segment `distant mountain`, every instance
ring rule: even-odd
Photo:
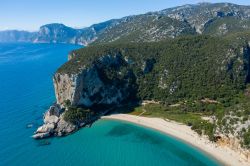
[[[163,40],[167,38],[174,38],[178,36],[185,35],[189,34],[190,35],[196,34],[195,29],[190,26],[186,21],[180,21],[169,17],[164,15],[160,15],[154,14],[149,13],[149,14],[140,15],[127,17],[122,19],[121,20],[118,25],[109,28],[99,35],[96,41],[96,43],[110,42],[118,40],[127,41],[139,42],[148,41],[146,42],[154,41],[158,41]]]
[[[58,24],[56,23],[52,24],[48,24],[40,27],[40,29],[36,38],[34,41],[40,43],[40,42],[51,43],[69,43],[76,44],[87,45],[95,40],[96,40],[96,36],[98,35],[104,30],[108,27],[109,27],[116,24],[116,20],[109,20],[109,21],[97,24],[95,24],[89,27],[81,29],[76,29],[69,27],[66,26],[62,24]]]
[[[208,34],[216,36],[219,36],[240,31],[250,30],[250,6],[244,6],[228,3],[218,3],[214,4],[208,3],[201,3],[193,5],[186,5],[167,9],[155,12],[150,12],[145,14],[125,17],[120,19],[115,19],[93,25],[89,27],[81,29],[76,29],[60,24],[48,24],[40,27],[40,31],[32,33],[23,31],[4,31],[0,32],[0,42],[28,42],[63,43],[67,43],[87,45],[91,43],[98,43],[118,41],[146,42],[163,40],[167,38],[174,38],[178,36],[200,34]]]
[[[114,19],[110,20],[108,20],[108,21],[96,24],[93,24],[92,26],[85,28],[81,30],[81,34],[77,43],[79,44],[79,43],[83,45],[87,45],[95,41],[98,37],[101,34],[107,29],[117,25],[119,24],[120,20]]]
[[[97,24],[95,24],[89,27],[81,29],[76,29],[66,26],[62,24],[54,23],[41,26],[38,32],[18,31],[16,30],[0,31],[0,42],[23,42],[44,43],[69,43],[74,44],[87,45],[92,42],[96,40],[97,36],[101,33],[108,27],[109,27],[113,26],[117,24],[117,20],[111,20]]]
[[[186,5],[178,7],[166,9],[155,13],[160,14],[166,15],[169,17],[174,18],[181,21],[187,21],[191,26],[195,28],[197,33],[201,34],[205,32],[211,25],[218,20],[220,20],[221,24],[219,25],[224,26],[223,23],[227,23],[227,21],[223,22],[224,18],[226,20],[229,18],[245,22],[243,21],[249,22],[250,20],[250,6],[244,6],[228,3],[214,3],[216,4],[208,3],[200,3],[196,5]],[[249,27],[242,24],[242,28],[247,29],[249,29]],[[217,28],[222,28],[223,30],[222,26]],[[229,28],[231,27],[226,27]]]
[[[108,28],[100,35],[96,41],[97,43],[106,42],[110,42],[118,40],[125,41],[123,40],[132,41],[157,41],[162,40],[168,38],[172,38],[183,35],[198,34],[208,34],[212,35],[219,36],[240,31],[245,31],[250,30],[250,6],[244,6],[228,3],[201,3],[194,5],[187,5],[171,8],[156,12],[152,12],[141,15],[133,16],[122,18],[119,25]]]
[[[5,31],[0,31],[0,42],[32,42],[35,38],[37,35],[37,34],[35,31],[34,33],[25,31],[9,30]]]
[[[81,34],[81,30],[74,29],[66,26],[62,24],[50,24],[42,26],[41,26],[39,31],[34,41],[35,42],[45,42],[54,43],[76,43],[77,39]]]

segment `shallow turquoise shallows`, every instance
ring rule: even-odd
[[[212,158],[197,149],[174,138],[163,134],[157,131],[130,123],[120,121],[108,120],[100,120],[95,123],[89,128],[84,128],[77,132],[69,136],[61,138],[55,138],[39,141],[33,140],[30,136],[42,122],[42,114],[55,100],[52,82],[52,77],[57,68],[67,60],[67,54],[72,50],[81,47],[76,45],[54,44],[0,44],[0,166],[74,166],[78,165],[87,166],[148,166],[189,165],[219,165],[219,163]]]

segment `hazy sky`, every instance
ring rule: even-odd
[[[129,15],[145,13],[151,11],[155,11],[171,7],[186,4],[192,4],[202,2],[201,0],[134,0],[0,0],[0,30],[10,29],[29,30],[31,31],[38,30],[39,26],[44,24],[51,23],[62,23],[69,26],[74,27],[82,27],[86,26],[103,21],[114,18],[118,18]],[[250,0],[227,0],[227,2],[235,3],[245,5],[250,5]],[[207,0],[206,2],[224,2],[226,1],[214,0]]]

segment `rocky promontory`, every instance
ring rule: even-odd
[[[33,138],[38,139],[44,138],[52,136],[62,136],[66,135],[75,131],[79,128],[97,119],[106,112],[107,112],[114,107],[118,106],[124,102],[129,98],[133,99],[132,98],[131,94],[134,94],[133,91],[134,90],[133,85],[135,77],[132,73],[126,71],[126,73],[119,79],[112,80],[112,81],[105,77],[104,72],[101,76],[101,72],[108,68],[119,68],[129,63],[119,54],[114,55],[108,55],[102,56],[95,61],[90,67],[83,68],[77,73],[70,73],[72,74],[58,72],[54,75],[53,79],[57,103],[53,104],[49,109],[44,115],[44,124],[37,129]],[[99,106],[99,110],[92,114],[88,112],[86,115],[82,115],[84,111],[77,112],[78,109],[85,108],[94,108]],[[65,113],[69,113],[72,112],[72,114],[67,115],[71,121],[67,121],[65,117]],[[84,118],[80,119],[78,114]],[[148,63],[147,65],[143,68],[148,68]],[[75,119],[75,115],[71,115],[73,114],[77,114]]]
[[[34,135],[32,137],[36,139],[40,139],[45,138],[52,136],[63,136],[73,132],[73,131],[77,130],[78,126],[71,123],[65,121],[63,117],[63,109],[57,104],[53,104],[44,115],[43,120],[44,118],[44,124],[38,128]]]

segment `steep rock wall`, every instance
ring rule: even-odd
[[[99,104],[109,105],[114,104],[118,104],[124,100],[130,95],[127,92],[129,87],[128,82],[124,78],[120,83],[118,79],[111,82],[108,81],[103,72],[104,68],[114,67],[120,70],[118,66],[122,66],[123,60],[119,55],[114,56],[106,55],[107,56],[100,57],[91,67],[82,69],[79,73],[75,74],[57,73],[54,76],[53,80],[54,84],[57,103],[63,107],[64,103],[69,100],[72,105],[81,105],[89,107]]]

